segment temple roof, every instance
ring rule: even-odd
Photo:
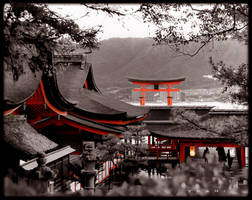
[[[185,77],[176,77],[167,79],[149,78],[132,77],[131,77],[128,77],[128,80],[131,82],[135,82],[150,83],[156,83],[165,82],[169,82],[184,81],[185,79]]]
[[[70,102],[74,104],[73,112],[74,111],[79,108],[79,112],[86,112],[85,114],[91,113],[97,115],[97,117],[106,115],[112,117],[116,119],[129,118],[134,118],[149,113],[149,108],[138,107],[128,104],[117,99],[110,95],[105,95],[98,91],[94,89],[90,90],[83,87],[87,78],[89,73],[91,73],[89,76],[92,75],[92,67],[90,65],[82,70],[79,65],[69,65],[66,69],[62,70],[58,67],[56,72],[57,80],[57,84],[60,92],[65,99]],[[88,85],[93,84],[94,80],[89,80]],[[93,79],[93,77],[90,78]]]
[[[193,127],[187,124],[179,124],[172,126],[167,124],[166,127],[164,124],[162,127],[153,125],[147,125],[148,130],[150,131],[152,135],[157,135],[155,136],[173,139],[192,139],[207,140],[211,140],[218,141],[216,140],[227,141],[232,141],[234,142],[232,138],[222,136],[216,133],[196,128]]]
[[[13,78],[13,72],[4,70],[4,85],[3,83],[4,89],[4,93],[3,97],[4,103],[4,110],[7,110],[17,106],[18,105],[22,104],[24,102],[34,94],[38,86],[41,79],[42,73],[41,71],[36,71],[33,73],[29,67],[24,67],[24,73],[20,74],[18,80],[14,81]]]
[[[81,125],[87,126],[93,128],[108,132],[121,134],[124,130],[125,132],[125,128],[121,127],[114,127],[104,124],[99,123],[89,120],[85,119],[81,119],[72,115],[68,115],[63,117],[69,120],[73,121],[80,124]]]
[[[29,157],[30,156],[34,156],[38,154],[39,153],[46,152],[55,148],[59,145],[39,133],[27,123],[24,117],[20,116],[18,117],[11,118],[9,117],[5,117],[4,120],[4,134],[3,138],[5,142],[13,148],[19,151],[24,155]]]
[[[85,95],[88,95],[90,99],[91,99],[97,103],[101,104],[110,108],[111,110],[112,108],[114,109],[118,112],[125,113],[127,118],[133,118],[139,116],[141,116],[149,112],[149,108],[144,107],[140,107],[134,106],[130,104],[124,102],[112,97],[109,95],[101,95],[98,93],[85,89]]]

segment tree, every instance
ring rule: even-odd
[[[106,161],[112,161],[113,165],[114,163],[114,158],[118,156],[118,154],[123,152],[124,151],[122,148],[121,142],[119,138],[112,134],[109,134],[105,136],[102,136],[102,140],[103,140],[101,143],[97,143],[95,151],[94,151],[97,156],[98,156],[98,160],[105,162]]]
[[[206,44],[213,40],[226,40],[229,38],[235,38],[247,43],[248,39],[248,4],[234,3],[227,3],[221,4],[217,3],[211,4],[210,3],[204,4],[177,4],[179,3],[166,4],[162,3],[158,4],[143,3],[140,7],[138,11],[143,13],[143,19],[147,22],[153,23],[157,28],[156,34],[154,38],[156,44],[170,44],[175,47],[176,51],[185,55],[192,56],[196,55]],[[192,52],[182,52],[180,48],[190,42],[198,43],[198,47]],[[185,31],[189,28],[190,28],[190,33]]]
[[[223,92],[227,92],[231,98],[231,101],[234,102],[241,104],[248,104],[248,64],[243,63],[238,66],[234,67],[230,66],[229,67],[227,66],[221,61],[215,64],[213,60],[210,56],[209,60],[213,70],[214,76],[212,77],[216,78],[221,81],[224,86]]]
[[[133,154],[136,160],[139,157],[146,155],[146,151],[147,147],[144,143],[144,137],[150,135],[150,133],[147,129],[145,124],[141,124],[139,125],[129,125],[127,126],[129,133],[131,133],[130,137],[127,140],[131,141],[129,145],[133,148]],[[136,141],[135,142],[135,144],[131,144],[132,140]]]
[[[3,25],[4,40],[3,47],[5,50],[3,53],[4,70],[9,70],[13,72],[13,79],[16,80],[23,72],[24,67],[29,66],[32,71],[43,70],[50,65],[52,53],[58,47],[63,36],[68,36],[73,42],[77,43],[82,47],[97,48],[99,43],[98,42],[96,36],[99,30],[91,28],[83,30],[72,20],[63,18],[59,16],[54,12],[48,9],[48,6],[44,4],[24,3],[12,3],[8,4],[5,4],[4,8]]]
[[[178,123],[183,124],[188,124],[188,125],[201,130],[210,132],[218,135],[221,136],[233,139],[235,143],[240,144],[238,145],[248,146],[248,117],[247,115],[243,116],[231,116],[225,117],[222,119],[209,117],[208,114],[201,116],[198,115],[193,111],[181,109],[178,109],[174,110],[175,119]]]
[[[136,159],[140,156],[146,155],[146,148],[147,147],[142,144],[143,140],[142,136],[146,136],[150,134],[148,130],[146,129],[146,125],[140,124],[142,125],[135,125],[127,126],[128,130],[122,133],[121,138],[121,140],[117,137],[115,135],[111,134],[104,136],[102,136],[102,141],[101,143],[97,143],[96,150],[94,151],[97,156],[98,154],[98,159],[102,161],[107,161],[109,160],[113,162],[113,159],[119,155],[117,154],[123,154],[125,159],[133,157],[135,159]],[[135,144],[132,143],[133,139],[135,142]]]

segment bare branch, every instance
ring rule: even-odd
[[[178,113],[182,118],[182,119],[186,121],[190,124],[199,129],[210,132],[217,134],[221,135],[220,134],[220,133],[213,130],[211,130],[207,128],[201,126],[197,123],[184,116],[182,113]]]
[[[210,36],[207,41],[201,42],[203,43],[193,54],[187,53],[180,51],[176,50],[176,52],[180,53],[187,56],[193,57],[198,54],[201,49],[206,45],[210,42],[209,41],[214,37]]]
[[[211,13],[215,12],[216,7],[217,9],[217,3],[215,6],[213,9],[213,10],[204,9],[200,10],[202,9],[197,9],[193,8],[191,4],[187,4],[193,11],[202,12],[206,12]]]
[[[84,3],[81,5],[83,5],[88,8],[91,9],[98,11],[102,11],[109,14],[109,15],[113,15],[114,14],[119,16],[123,16],[127,15],[123,13],[116,10],[111,9],[113,8],[105,7],[101,7],[95,6],[88,4]]]
[[[249,17],[249,15],[243,12],[239,9],[236,10],[241,14],[246,17]]]

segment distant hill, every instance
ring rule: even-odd
[[[88,61],[92,63],[93,65],[95,80],[99,88],[106,92],[113,92],[122,97],[129,93],[132,86],[130,82],[127,79],[128,76],[146,78],[160,78],[160,79],[185,76],[186,80],[181,85],[182,89],[205,88],[220,87],[220,82],[207,78],[202,76],[211,74],[211,67],[208,62],[211,55],[215,61],[223,60],[228,65],[234,66],[247,61],[248,54],[247,47],[241,43],[235,40],[217,41],[211,43],[200,51],[196,56],[192,57],[177,54],[166,45],[160,46],[152,46],[153,40],[146,38],[114,38],[102,41],[100,49],[95,51],[88,57]],[[195,44],[189,44],[191,45],[184,48],[186,49],[191,49],[195,48]]]

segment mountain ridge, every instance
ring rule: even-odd
[[[204,88],[220,87],[221,85],[218,81],[203,77],[205,75],[212,75],[212,70],[209,61],[209,57],[212,56],[215,62],[222,60],[228,65],[237,65],[248,61],[248,50],[247,46],[235,40],[219,41],[215,41],[205,46],[198,54],[193,57],[178,54],[172,50],[168,45],[156,46],[152,45],[154,41],[149,38],[113,38],[102,41],[99,50],[95,50],[88,58],[88,62],[92,62],[96,82],[98,86],[102,90],[108,91],[111,88],[118,88],[118,93],[123,90],[123,94],[127,90],[132,87],[131,83],[126,79],[129,76],[144,78],[168,78],[185,76],[186,80],[181,84],[181,88],[186,89],[206,87]],[[190,49],[194,48],[195,44],[191,44],[184,49]]]

